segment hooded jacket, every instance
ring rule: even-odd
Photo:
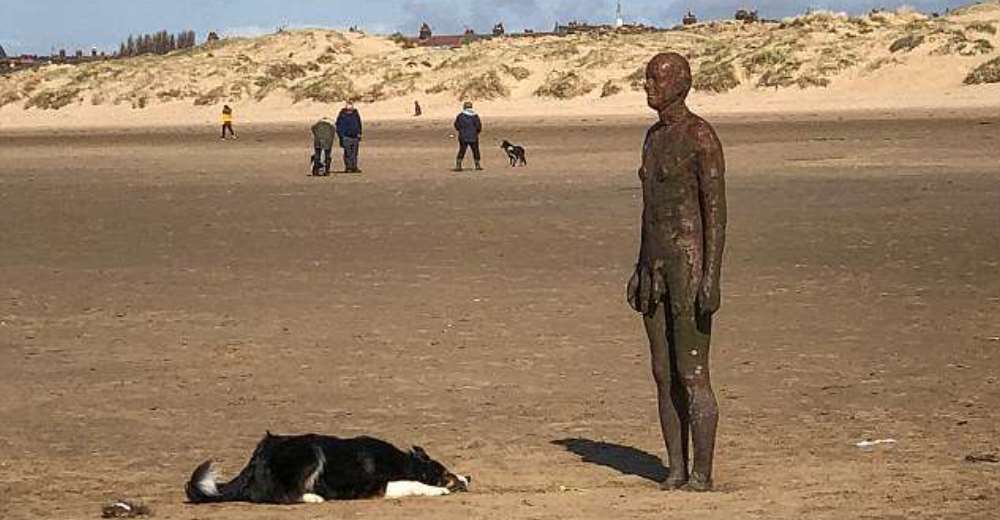
[[[479,134],[482,132],[482,124],[478,115],[470,109],[466,109],[457,116],[454,125],[455,130],[457,131],[460,142],[470,143],[479,142]]]
[[[346,137],[357,138],[362,135],[362,122],[359,113],[356,109],[351,109],[344,108],[340,112],[336,121],[336,127],[338,136],[342,139]]]

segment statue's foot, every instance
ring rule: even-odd
[[[709,492],[713,490],[713,484],[712,479],[693,474],[687,483],[687,489],[694,492]]]
[[[684,487],[688,481],[687,475],[677,475],[675,476],[669,476],[659,484],[660,489],[666,491],[678,490]]]

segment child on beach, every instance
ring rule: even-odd
[[[227,129],[232,138],[236,139],[237,137],[233,129],[232,123],[233,119],[233,113],[232,108],[228,105],[224,105],[221,116],[222,124],[222,130],[221,139],[226,139],[226,135]]]

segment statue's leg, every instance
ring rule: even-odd
[[[680,304],[673,302],[675,311],[673,328],[674,334],[673,341],[676,351],[676,366],[679,379],[689,395],[690,411],[690,423],[693,445],[693,463],[690,476],[689,487],[694,490],[706,491],[712,488],[712,469],[718,419],[718,406],[716,397],[711,386],[709,364],[709,353],[711,329],[711,317],[696,318],[692,305]]]
[[[668,454],[669,466],[669,473],[667,478],[660,486],[665,489],[675,489],[683,486],[688,481],[687,464],[687,432],[682,421],[681,411],[677,407],[678,398],[673,391],[682,385],[676,379],[676,372],[669,339],[671,335],[669,329],[669,307],[663,303],[656,305],[655,313],[643,317],[650,346],[653,376],[657,387],[658,407],[662,433]]]

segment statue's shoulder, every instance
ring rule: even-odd
[[[713,127],[708,121],[697,115],[692,115],[693,119],[690,127],[691,129],[690,134],[702,147],[710,149],[721,149],[721,143]]]

